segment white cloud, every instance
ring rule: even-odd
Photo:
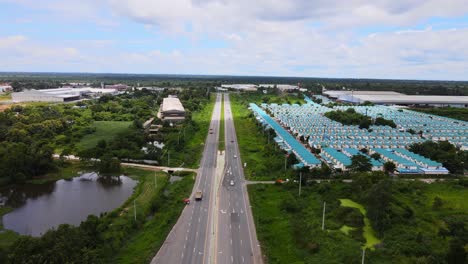
[[[174,36],[186,36],[193,40],[190,47],[163,48],[156,41],[148,51],[137,51],[129,52],[124,43],[118,43],[111,40],[81,41],[75,44],[66,41],[52,44],[28,42],[26,38],[18,40],[0,39],[0,45],[15,51],[4,55],[11,60],[11,68],[21,70],[21,64],[29,49],[33,60],[47,60],[46,66],[52,70],[120,72],[281,75],[341,77],[416,78],[451,79],[464,79],[468,70],[468,28],[461,28],[449,30],[432,29],[426,20],[433,17],[444,17],[451,18],[468,14],[467,0],[406,0],[402,1],[382,0],[367,1],[363,0],[256,0],[105,0],[101,1],[81,0],[62,1],[54,0],[35,1],[21,0],[21,5],[57,13],[63,16],[72,16],[77,20],[84,18],[92,20],[99,24],[114,23],[116,27],[126,19],[140,24],[151,34],[156,34],[168,43],[175,40]],[[223,47],[199,49],[205,45],[206,38],[210,41],[224,41]],[[375,27],[375,33],[367,35],[358,34],[361,28]],[[381,26],[398,29],[393,32],[378,31]],[[428,25],[424,30],[414,30],[415,25]],[[54,54],[60,55],[50,61],[45,58]],[[137,43],[140,39],[132,39],[128,42]],[[111,16],[100,17],[103,12]],[[15,41],[22,45],[9,44]]]

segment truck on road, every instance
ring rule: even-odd
[[[202,195],[203,197],[202,190],[201,192],[200,190],[196,192],[195,195],[195,200],[198,201],[202,200]]]

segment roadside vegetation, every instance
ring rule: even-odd
[[[60,226],[55,230],[49,231],[41,237],[37,238],[26,236],[16,236],[13,243],[9,242],[6,248],[2,248],[0,257],[1,263],[110,263],[114,262],[125,263],[141,263],[148,262],[162,244],[167,235],[179,216],[184,205],[180,200],[190,194],[194,181],[193,173],[183,174],[182,180],[170,183],[167,174],[159,172],[149,171],[131,168],[125,168],[124,173],[139,181],[132,196],[120,207],[99,217],[90,215],[80,226],[76,227],[65,224]],[[135,201],[137,210],[135,222],[133,207]],[[155,176],[158,181],[155,186]]]
[[[464,121],[468,121],[468,108],[462,108],[446,107],[444,108],[411,108],[412,111],[414,111],[426,113],[431,115],[435,115],[447,117],[456,119]]]
[[[273,131],[265,131],[258,123],[252,113],[248,108],[248,104],[252,102],[257,102],[262,100],[262,96],[258,95],[242,94],[241,95],[231,94],[231,105],[240,151],[242,162],[248,164],[244,169],[247,180],[269,180],[284,179],[292,177],[293,172],[290,166],[295,162],[292,159],[294,155],[290,155],[291,159],[286,157],[286,153],[279,148],[274,141],[274,135]],[[271,100],[279,102],[285,102],[288,97],[270,96]],[[288,166],[285,167],[285,160]]]
[[[152,140],[162,141],[165,145],[164,150],[156,150],[155,154],[152,158],[156,160],[162,165],[176,167],[181,166],[193,168],[198,168],[203,150],[205,141],[207,137],[212,115],[216,94],[207,95],[205,90],[200,89],[193,95],[188,94],[186,99],[182,97],[181,100],[186,110],[190,110],[184,122],[178,125],[170,126],[167,124],[162,124],[163,126],[159,133]],[[191,100],[191,104],[187,104],[187,100]]]
[[[258,236],[264,253],[269,263],[361,263],[362,248],[366,247],[366,263],[466,263],[468,256],[466,248],[468,241],[468,205],[462,201],[468,199],[467,180],[440,182],[429,184],[418,181],[393,181],[380,173],[361,173],[353,175],[353,183],[327,182],[317,183],[303,182],[302,194],[298,197],[298,185],[293,183],[269,185],[256,184],[248,186]],[[325,230],[322,231],[323,202],[326,202]]]

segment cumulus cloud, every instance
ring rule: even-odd
[[[368,1],[364,0],[256,0],[105,0],[101,1],[81,0],[60,1],[56,0],[43,0],[40,6],[37,1],[20,0],[21,5],[57,13],[63,16],[72,16],[76,19],[85,18],[102,25],[104,21],[112,21],[117,29],[122,21],[132,21],[164,41],[174,41],[174,36],[181,36],[193,39],[191,46],[164,50],[156,41],[149,51],[141,50],[129,51],[125,44],[107,40],[81,41],[78,48],[67,42],[62,42],[60,47],[43,43],[37,47],[31,47],[31,52],[37,54],[36,59],[58,51],[64,56],[63,61],[49,62],[49,66],[67,64],[62,69],[81,67],[73,71],[85,70],[125,72],[170,73],[286,75],[303,76],[346,77],[462,79],[468,70],[468,28],[462,27],[451,29],[433,29],[428,20],[435,17],[451,19],[468,14],[467,0],[407,0],[403,1],[381,0]],[[0,40],[0,48],[16,41],[24,44],[24,48],[13,48],[18,55],[26,52],[26,38],[18,40],[11,36]],[[223,41],[222,47],[211,47],[208,43],[215,41]],[[137,43],[139,39],[131,39],[127,43]],[[363,33],[367,28],[372,28],[372,33]],[[380,30],[383,26],[394,30]],[[421,24],[427,27],[421,31]],[[10,56],[13,65],[15,60]]]

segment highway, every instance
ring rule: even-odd
[[[173,264],[179,263],[186,264],[210,263],[209,253],[210,245],[209,231],[210,231],[212,203],[211,199],[215,192],[213,185],[217,159],[219,130],[221,111],[221,94],[217,94],[216,100],[210,125],[213,133],[208,135],[205,144],[203,155],[198,172],[194,188],[190,197],[191,203],[185,207],[181,215],[158,252],[150,263]],[[203,197],[202,201],[194,201],[194,193],[200,189],[203,193]]]
[[[233,263],[237,264],[250,263],[258,264],[262,262],[260,247],[256,235],[255,227],[248,197],[240,154],[235,129],[230,103],[229,94],[224,94],[224,101],[225,135],[225,169],[220,187],[218,191],[219,202],[218,207],[217,226],[216,263],[225,264]]]

